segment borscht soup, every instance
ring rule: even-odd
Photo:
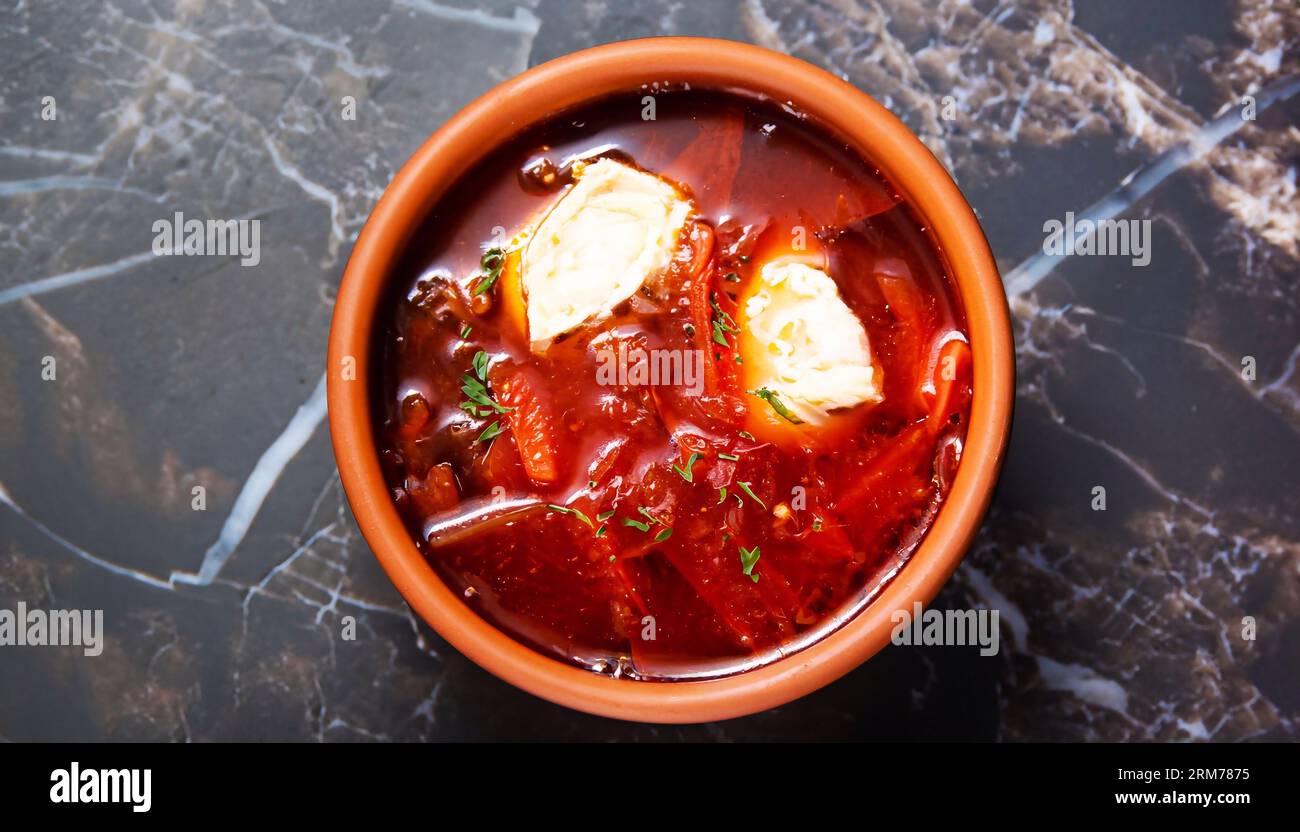
[[[462,601],[501,631],[545,654],[615,677],[667,681],[727,676],[795,652],[835,629],[866,605],[905,564],[935,519],[959,466],[972,396],[971,356],[963,311],[942,257],[921,219],[873,164],[795,107],[742,92],[682,87],[637,89],[565,111],[502,142],[439,199],[405,253],[381,317],[374,357],[380,369],[373,393],[382,466],[394,500],[421,553]]]

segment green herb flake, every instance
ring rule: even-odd
[[[468,324],[464,324],[460,331],[460,337],[462,340],[467,339],[472,331],[472,327]]]
[[[720,305],[718,304],[716,294],[710,294],[710,305],[714,313],[714,320],[725,330],[732,333],[739,333],[740,329],[730,314],[721,309]]]
[[[693,466],[702,456],[698,453],[692,453],[685,464],[685,469],[674,464],[673,468],[686,482],[693,483]]]
[[[815,518],[812,525],[812,530],[815,532],[820,532],[822,529],[822,522],[820,518]]]
[[[642,532],[648,532],[650,528],[648,524],[629,518],[623,520],[623,525],[635,528]]]
[[[499,270],[504,264],[505,253],[500,247],[492,247],[487,250],[481,258],[480,265],[485,271]]]
[[[487,353],[482,350],[478,350],[474,356],[471,363],[476,374],[480,380],[486,380],[486,371],[489,360]]]
[[[609,555],[609,562],[612,563],[616,562],[617,558],[616,555]],[[603,525],[600,530],[599,529],[596,536],[600,536],[604,530]]]
[[[615,512],[613,509],[608,511],[602,512],[596,515],[596,520],[603,523],[614,516]]]
[[[719,453],[718,455],[719,459],[731,461],[739,461],[740,457],[736,455],[725,453]]]
[[[715,320],[713,323],[713,341],[725,347],[730,348],[731,345],[726,336],[719,322]]]
[[[718,505],[722,504],[726,500],[727,494],[727,489],[724,487],[719,487],[719,494]]]
[[[756,584],[759,576],[752,572],[760,557],[760,548],[757,546],[747,550],[744,546],[739,546],[739,551],[743,569],[742,570],[743,574],[750,577]]]
[[[498,436],[503,430],[499,420],[489,425],[477,438],[473,444],[476,444],[491,440]]]
[[[740,431],[738,435],[742,438],[752,441],[756,441],[754,435],[747,431]]]
[[[673,534],[673,528],[664,528],[655,536],[654,540],[657,542],[662,542],[666,540]]]
[[[779,398],[776,393],[765,387],[761,387],[756,390],[747,390],[746,392],[766,401],[781,417],[794,424],[802,424],[803,420],[799,419],[793,412],[789,410],[786,406]]]
[[[483,275],[471,294],[476,296],[490,290],[500,277],[505,261],[505,252],[498,247],[491,247],[483,255],[480,262],[480,266]]]
[[[572,515],[590,527],[595,527],[590,518],[586,516],[583,512],[577,509],[561,506],[554,504],[548,504],[547,508],[556,512]]]
[[[732,317],[720,307],[717,301],[716,294],[710,294],[710,305],[714,314],[711,320],[714,343],[731,349],[731,344],[727,337],[727,333],[740,333],[739,328]]]
[[[664,524],[657,518],[645,507],[638,506],[637,511],[655,524],[662,525]]]
[[[465,372],[462,376],[462,392],[473,402],[485,407],[489,407],[502,414],[511,412],[515,409],[502,406],[493,399],[484,385],[480,380]],[[479,355],[486,355],[480,351]]]
[[[765,511],[767,507],[764,502],[754,494],[748,482],[738,482],[739,487],[752,499],[760,505]]]

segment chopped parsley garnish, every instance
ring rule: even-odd
[[[668,539],[673,534],[673,529],[666,527],[653,537],[656,542],[662,542]]]
[[[500,247],[491,247],[481,257],[480,265],[483,275],[471,294],[476,296],[490,290],[500,277],[505,261],[505,253]]]
[[[613,509],[608,511],[602,512],[596,515],[596,520],[603,523],[609,519],[614,516],[615,512]]]
[[[727,494],[727,489],[724,487],[719,487],[719,498],[717,504],[722,504],[726,500]]]
[[[472,327],[468,324],[464,324],[460,331],[460,337],[462,340],[467,339],[472,331]]]
[[[489,425],[476,439],[474,444],[476,444],[491,440],[498,436],[503,430],[499,420]]]
[[[748,482],[738,482],[739,487],[752,499],[766,510],[766,506],[764,502],[754,494]]]
[[[815,518],[812,524],[812,530],[815,532],[820,532],[822,529],[822,522],[820,518]]]
[[[609,562],[612,563],[616,562],[617,558],[616,555],[609,555]],[[600,530],[599,529],[596,536],[600,536],[604,530],[603,525]]]
[[[474,356],[471,363],[476,374],[480,380],[486,380],[486,371],[489,359],[485,351],[479,349]]]
[[[462,378],[463,384],[461,389],[471,402],[462,403],[462,409],[470,410],[464,404],[474,403],[490,408],[501,414],[512,412],[514,408],[506,408],[495,401],[491,396],[483,384],[468,374],[464,374]]]
[[[577,509],[561,506],[554,504],[548,504],[547,508],[553,511],[572,515],[576,517],[581,521],[590,527],[595,527],[590,518],[586,516],[583,512]]]
[[[756,390],[751,390],[745,391],[748,393],[766,401],[779,415],[794,424],[802,424],[803,420],[799,419],[793,412],[789,410],[779,398],[776,393],[765,387],[761,387]]]
[[[512,412],[514,408],[508,408],[501,405],[494,400],[483,382],[486,380],[487,367],[489,359],[485,351],[479,350],[471,361],[474,374],[466,373],[462,375],[462,392],[467,396],[468,401],[460,403],[460,407],[468,413],[475,416],[475,410],[472,405],[476,404],[486,408],[490,408],[501,414]],[[479,410],[477,415],[482,416],[490,412]]]
[[[643,523],[631,518],[625,518],[623,521],[623,525],[635,528],[642,532],[648,532],[650,528],[649,524]]]
[[[710,294],[710,305],[714,313],[711,321],[714,342],[724,347],[731,348],[731,344],[727,337],[728,333],[739,333],[740,331],[733,318],[718,305],[716,294]]]
[[[739,461],[739,456],[731,454],[725,453],[719,453],[718,455],[719,459],[731,461]]]
[[[754,435],[747,431],[740,431],[738,435],[743,438],[747,439],[751,441],[756,441]]]
[[[760,548],[757,546],[747,550],[744,546],[739,546],[739,551],[743,569],[743,574],[750,577],[753,582],[757,583],[759,579],[759,575],[753,573],[754,566],[756,565],[760,557]]]
[[[646,517],[655,524],[664,525],[661,520],[652,515],[649,510],[644,507],[639,506],[637,510],[639,513]]]
[[[693,466],[702,456],[698,453],[692,453],[685,464],[685,469],[676,465],[672,467],[686,482],[693,483]]]

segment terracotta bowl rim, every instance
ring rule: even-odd
[[[580,51],[535,67],[483,94],[427,139],[390,183],[358,238],[339,290],[329,336],[327,373],[329,425],[342,483],[361,531],[387,574],[413,609],[458,651],[503,680],[552,702],[597,715],[644,722],[691,723],[736,717],[779,706],[830,683],[868,659],[890,641],[891,611],[929,603],[959,563],[973,539],[989,503],[1005,451],[1014,395],[1013,346],[1005,293],[994,260],[977,219],[950,176],[917,137],[880,104],[845,81],[798,59],[740,42],[675,37],[625,41]],[[472,611],[440,578],[415,547],[390,497],[380,469],[370,409],[370,341],[387,281],[410,239],[436,201],[466,168],[523,128],[559,110],[616,92],[642,92],[643,85],[685,82],[698,87],[741,89],[794,105],[834,131],[882,170],[931,228],[944,253],[966,311],[972,348],[974,397],[963,458],[949,496],[917,551],[874,601],[838,629],[799,652],[737,675],[703,681],[653,682],[609,678],[546,656],[509,637]]]

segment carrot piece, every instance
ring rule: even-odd
[[[712,258],[714,243],[716,235],[713,228],[709,224],[696,221],[692,226],[687,238],[692,250],[692,257],[688,264],[687,273],[688,278],[694,280],[703,276],[708,265]]]
[[[797,597],[790,584],[769,558],[761,558],[754,570],[761,580],[756,583],[742,572],[738,553],[734,558],[700,558],[696,547],[683,544],[663,548],[667,559],[741,644],[752,649],[759,649],[789,638],[793,633],[793,617],[798,605]]]
[[[698,271],[693,260],[690,294],[690,312],[696,340],[703,352],[703,385],[705,398],[715,400],[723,396],[723,401],[708,409],[710,415],[728,422],[735,408],[727,406],[726,398],[740,395],[738,367],[734,359],[739,347],[737,335],[724,328],[720,333],[730,344],[726,347],[714,340],[715,305],[734,321],[737,309],[725,292],[714,292],[713,269],[704,267]],[[707,234],[710,252],[713,236],[711,228]]]
[[[653,639],[642,638],[643,630],[637,632],[628,640],[638,669],[651,674],[672,673],[674,668],[680,668],[684,651],[694,658],[734,656],[739,639],[714,610],[707,605],[694,589],[665,557],[621,562],[628,570],[640,596],[646,604],[646,615],[654,616],[657,631]]]
[[[522,371],[509,364],[494,364],[489,372],[489,380],[499,403],[513,411],[502,417],[508,423],[518,447],[521,460],[528,477],[535,485],[547,485],[555,483],[559,477],[558,432],[554,415],[539,396],[537,384]]]
[[[876,281],[896,322],[892,332],[897,369],[893,374],[894,390],[904,395],[912,395],[924,370],[927,356],[923,356],[923,344],[928,343],[932,329],[931,314],[922,295],[910,278],[884,274],[876,274]]]
[[[875,491],[885,488],[894,478],[910,474],[919,466],[927,450],[929,436],[926,422],[917,422],[908,426],[897,436],[888,441],[888,446],[871,459],[867,469],[854,476],[854,481],[833,506],[835,511],[841,514],[854,509]]]
[[[529,336],[525,300],[523,294],[522,281],[521,252],[517,249],[506,254],[499,281],[499,288],[502,309],[503,331],[514,338],[522,345],[527,345]]]
[[[734,357],[730,350],[713,341],[713,308],[710,301],[716,301],[721,309],[728,310],[732,302],[725,295],[715,298],[712,291],[713,255],[715,232],[707,223],[695,222],[688,233],[689,257],[679,261],[675,275],[682,281],[680,289],[688,299],[684,331],[692,334],[682,336],[682,349],[698,350],[702,359],[699,371],[699,388],[691,389],[678,385],[653,387],[651,392],[659,417],[670,434],[684,421],[698,424],[701,418],[707,422],[734,425],[743,419],[744,409]],[[735,335],[729,333],[730,344],[735,347]]]
[[[934,370],[933,380],[934,392],[927,419],[931,433],[937,433],[950,418],[963,404],[962,387],[964,387],[971,360],[970,348],[964,341],[953,339],[944,344],[940,351]]]
[[[691,316],[697,339],[703,344],[704,356],[703,377],[705,395],[715,395],[720,390],[718,363],[713,356],[719,345],[712,343],[712,310],[709,302],[712,282],[708,273],[703,270],[692,277],[691,298]]]
[[[890,481],[872,493],[870,502],[860,514],[857,525],[852,529],[853,536],[861,549],[878,557],[885,556],[882,537],[916,514],[924,505],[931,491],[931,484],[921,476],[909,473]]]
[[[755,647],[755,631],[743,606],[734,595],[732,601],[725,597],[723,582],[702,574],[702,569],[683,552],[672,546],[666,553],[668,561],[688,583],[699,597],[714,613],[740,644],[751,648]]]

